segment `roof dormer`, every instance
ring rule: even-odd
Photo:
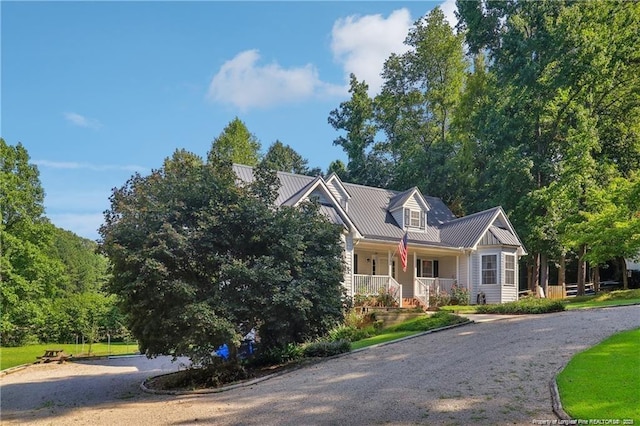
[[[425,231],[427,227],[427,215],[430,209],[428,204],[416,186],[406,191],[397,194],[390,199],[388,210],[391,214],[400,228],[416,232]]]

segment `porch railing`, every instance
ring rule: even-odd
[[[429,284],[425,280],[427,279],[417,278],[415,280],[415,292],[414,297],[418,299],[422,303],[424,307],[429,308],[429,295],[430,297],[429,288],[430,290]]]
[[[450,294],[452,288],[454,284],[456,284],[457,279],[441,278],[416,278],[416,282],[429,287],[430,293],[435,294],[446,293]]]
[[[358,294],[366,296],[377,295],[382,291],[388,291],[401,308],[402,304],[402,285],[398,283],[395,279],[390,276],[376,275],[366,275],[354,274],[353,279],[353,288],[354,294]]]

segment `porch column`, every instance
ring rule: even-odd
[[[388,250],[388,261],[387,266],[388,276],[393,276],[392,267],[392,261],[391,252],[392,251]]]
[[[418,289],[416,286],[416,280],[417,260],[417,255],[415,251],[413,253],[413,262],[412,275],[411,273],[412,279],[412,283],[414,288],[413,293],[414,295],[418,294]]]

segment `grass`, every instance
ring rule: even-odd
[[[47,349],[63,349],[66,354],[72,354],[76,357],[89,356],[88,351],[88,344],[84,344],[84,353],[82,353],[82,345],[50,343],[52,344],[39,344],[16,347],[0,347],[0,369],[2,370],[24,364],[30,364],[35,362],[37,356],[42,356]],[[136,342],[122,343],[111,343],[110,347],[105,343],[93,343],[90,356],[115,355],[121,355],[137,353],[138,349]]]
[[[620,290],[609,292],[604,292],[594,296],[582,296],[565,299],[567,310],[598,307],[617,306],[621,306],[635,304],[640,304],[640,289],[635,289],[631,290]]]
[[[448,306],[443,306],[439,308],[442,311],[459,314],[471,314],[476,313],[476,306],[474,305],[450,305]]]
[[[608,292],[603,292],[595,296],[579,296],[570,298],[562,299],[566,310],[614,306],[622,306],[636,304],[640,304],[640,289],[634,289],[630,290],[620,290]],[[546,302],[524,302],[528,306],[525,308],[517,307],[525,300],[537,300],[535,299],[522,299],[517,302],[512,302],[500,305],[485,305],[481,306],[475,305],[459,306],[453,305],[440,307],[439,310],[460,314],[487,313],[505,314],[512,313],[543,313],[534,311],[539,310],[536,304],[541,303],[549,303],[552,301]],[[560,301],[553,301],[556,305],[554,309],[558,308],[557,303]],[[526,312],[526,310],[532,310],[532,312]]]
[[[597,345],[575,356],[558,376],[557,381],[561,400],[564,410],[574,418],[585,419],[618,419],[633,420],[636,425],[640,420],[640,365],[640,328],[616,334]]]
[[[462,323],[467,322],[467,319],[445,312],[440,312],[429,316],[427,315],[409,320],[397,325],[380,330],[377,335],[353,342],[351,345],[352,350],[358,349],[399,339],[426,331]]]

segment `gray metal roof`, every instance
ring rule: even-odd
[[[490,226],[489,230],[503,245],[514,246],[521,246],[520,242],[517,237],[513,234],[508,229],[502,228],[495,226]]]
[[[408,232],[409,243],[432,246],[456,248],[462,247],[469,248],[474,247],[485,232],[491,232],[503,245],[521,246],[520,239],[509,230],[497,226],[493,226],[499,212],[503,213],[501,208],[497,207],[460,218],[456,218],[442,200],[436,197],[424,196],[430,210],[427,215],[427,229],[423,232]],[[347,183],[342,184],[350,196],[347,218],[366,239],[397,241],[404,235],[404,231],[396,222],[390,212],[404,204],[416,188],[401,192]],[[275,204],[291,204],[299,199],[317,180],[322,178],[279,172],[277,174],[281,184]],[[250,166],[234,165],[234,169],[240,181],[253,182],[253,171]],[[321,210],[332,222],[345,225],[335,207],[321,206]]]
[[[324,205],[320,205],[320,212],[327,217],[328,220],[332,223],[344,226],[346,225],[334,207]]]
[[[417,188],[414,187],[410,189],[402,192],[394,194],[389,201],[388,210],[391,212],[403,206]]]
[[[454,247],[473,247],[492,223],[500,207],[496,207],[444,223],[440,226],[441,232],[441,237],[442,241]]]

